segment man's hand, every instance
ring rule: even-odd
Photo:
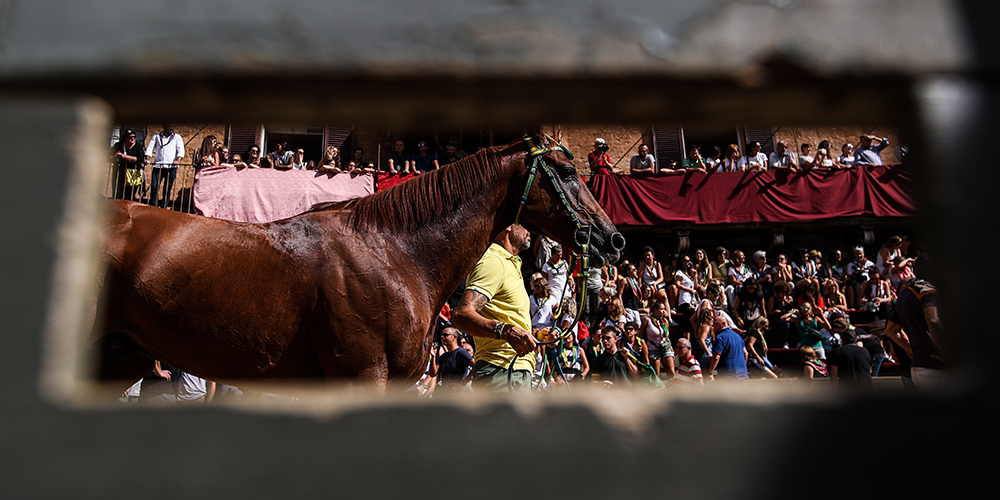
[[[519,356],[524,356],[535,351],[536,345],[536,340],[532,334],[514,326],[510,326],[503,334],[501,338],[509,343]]]
[[[154,365],[153,373],[158,377],[162,378],[168,381],[172,380],[171,379],[171,373],[166,370],[162,370],[161,363],[157,360]]]

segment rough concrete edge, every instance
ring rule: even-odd
[[[53,403],[77,405],[76,398],[82,393],[83,377],[89,361],[82,351],[96,298],[95,293],[100,247],[99,235],[104,214],[101,208],[99,193],[101,183],[106,181],[106,143],[114,111],[104,102],[95,98],[82,98],[72,104],[77,120],[68,137],[62,138],[67,145],[71,163],[69,167],[63,214],[56,233],[56,257],[53,271],[51,292],[44,331],[39,389],[43,397]]]

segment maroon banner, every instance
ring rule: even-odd
[[[911,170],[906,166],[856,167],[847,170],[816,169],[792,174],[772,172],[741,172],[664,174],[641,176],[593,175],[590,186],[598,202],[616,225],[667,225],[680,222],[702,224],[779,222],[801,222],[849,216],[903,217],[915,215],[917,211],[912,194],[913,178]]]

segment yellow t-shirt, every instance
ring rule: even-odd
[[[520,258],[512,255],[500,246],[492,243],[468,277],[466,287],[483,294],[490,300],[480,312],[484,317],[510,324],[528,332],[531,330],[528,294],[523,283]],[[474,337],[475,347],[474,361],[485,361],[500,367],[507,368],[516,353],[507,341]],[[531,354],[516,359],[514,370],[534,370],[535,356]]]

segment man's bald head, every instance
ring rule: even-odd
[[[719,315],[714,317],[713,324],[713,330],[717,333],[724,329],[728,326],[725,319]]]

